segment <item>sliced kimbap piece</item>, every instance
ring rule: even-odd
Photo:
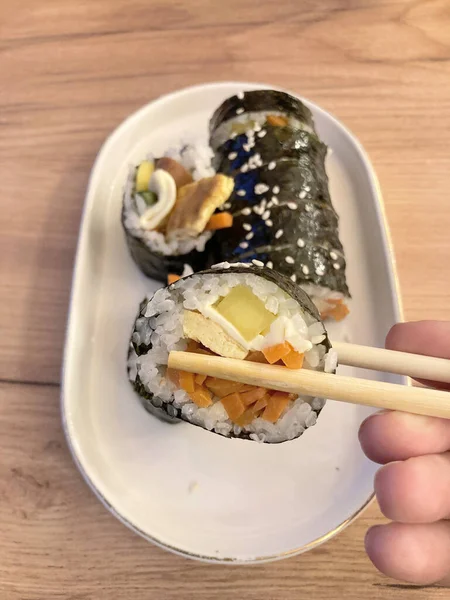
[[[232,222],[231,214],[215,214],[217,209],[226,203],[234,187],[233,179],[223,174],[215,174],[211,167],[200,167],[192,156],[195,149],[187,148],[174,158],[167,156],[157,159],[151,158],[143,161],[136,167],[131,169],[125,188],[122,210],[122,223],[130,253],[138,266],[145,275],[166,282],[170,274],[171,279],[182,274],[187,267],[195,271],[200,270],[208,263],[208,252],[206,247],[215,230],[230,226]]]
[[[300,396],[167,368],[169,351],[179,350],[275,364],[294,369],[302,368],[331,372],[335,371],[337,359],[317,310],[305,292],[288,278],[269,269],[257,266],[222,263],[215,268],[181,279],[166,288],[158,290],[152,298],[142,304],[131,337],[128,362],[129,379],[147,410],[190,423],[226,437],[235,437],[270,443],[277,443],[296,438],[316,422],[319,413],[325,403],[323,399]]]

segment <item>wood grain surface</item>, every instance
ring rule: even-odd
[[[394,244],[407,319],[447,319],[450,287],[449,189],[450,175],[450,3],[446,0],[276,0],[184,0],[23,0],[19,3],[5,1],[0,4],[0,177],[1,184],[0,257],[0,433],[2,457],[0,461],[0,599],[5,600],[78,600],[227,598],[396,599],[448,599],[448,591],[441,588],[414,588],[384,578],[376,572],[364,553],[363,538],[368,526],[384,519],[375,506],[336,539],[305,555],[276,563],[245,568],[202,565],[169,554],[140,540],[106,512],[86,486],[70,458],[61,432],[59,405],[61,359],[73,261],[85,190],[93,160],[105,138],[130,112],[159,95],[187,85],[216,80],[257,80],[291,88],[337,115],[361,140],[373,161],[381,183]]]

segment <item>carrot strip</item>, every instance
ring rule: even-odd
[[[230,381],[213,377],[207,377],[205,382],[205,386],[215,395],[220,398],[227,396],[236,392],[240,392],[240,391],[244,384],[237,382]]]
[[[268,421],[274,423],[278,420],[288,403],[290,399],[289,394],[282,392],[275,392],[269,399],[268,404],[263,413],[262,416],[263,419]]]
[[[288,125],[288,120],[286,117],[279,115],[268,115],[266,119],[267,123],[271,125],[276,126],[283,127]]]
[[[208,390],[201,386],[196,386],[194,391],[188,394],[196,405],[200,407],[205,408],[213,404],[211,394]]]
[[[230,419],[234,421],[240,417],[245,411],[245,407],[242,401],[241,397],[239,393],[233,393],[222,398],[221,401]]]
[[[304,354],[299,352],[295,350],[291,346],[291,351],[285,356],[281,358],[286,367],[290,369],[301,369],[303,364],[304,358]]]
[[[267,393],[255,403],[251,408],[252,411],[256,414],[267,406],[269,401],[270,397]]]
[[[231,227],[233,223],[233,215],[228,212],[217,213],[212,215],[206,225],[204,230],[215,230],[227,228]]]
[[[267,388],[257,387],[252,390],[247,392],[241,393],[241,399],[245,406],[248,406],[254,403],[263,397],[267,392]]]
[[[207,377],[206,375],[198,374],[196,374],[194,378],[196,384],[202,386],[205,381]]]
[[[181,277],[178,275],[169,273],[167,277],[167,284],[170,285],[175,282],[179,280]]]
[[[193,393],[195,390],[194,374],[187,372],[183,371],[179,371],[179,386],[189,394]]]
[[[269,347],[263,349],[262,351],[266,359],[270,364],[274,364],[288,354],[291,350],[291,346],[286,342],[282,342],[284,343],[279,344]]]

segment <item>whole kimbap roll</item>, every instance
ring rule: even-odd
[[[207,244],[216,229],[231,226],[231,215],[214,215],[216,209],[228,200],[234,185],[232,178],[221,174],[216,174],[210,165],[208,151],[202,153],[199,148],[187,145],[175,153],[175,157],[149,158],[131,169],[125,186],[122,210],[122,223],[130,253],[138,266],[145,275],[164,282],[187,271],[199,271],[209,263]]]
[[[296,438],[315,423],[325,400],[291,394],[201,375],[172,370],[167,367],[169,352],[179,350],[280,365],[290,369],[310,369],[329,372],[335,372],[337,359],[317,310],[305,292],[288,278],[267,268],[253,265],[224,263],[182,279],[156,292],[152,298],[142,303],[131,336],[128,359],[128,372],[131,383],[148,411],[173,420],[181,420],[226,437],[234,437],[269,443],[279,443]]]
[[[226,208],[233,215],[233,223],[226,233],[218,231],[215,237],[215,254],[210,260],[249,262],[256,260],[285,275],[298,284],[311,296],[323,319],[330,316],[340,321],[348,312],[347,305],[350,295],[346,279],[346,264],[344,250],[339,237],[339,218],[331,202],[325,165],[327,148],[316,133],[311,112],[301,101],[285,93],[269,90],[260,90],[242,93],[227,100],[216,110],[210,122],[210,142],[215,152],[213,163],[216,170],[234,178],[235,186]]]

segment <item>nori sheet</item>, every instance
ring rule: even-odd
[[[265,263],[272,262],[275,270],[292,277],[300,284],[312,284],[350,295],[346,281],[344,252],[338,233],[339,219],[331,201],[325,167],[327,148],[315,134],[289,127],[276,127],[266,123],[262,127],[265,134],[261,137],[255,132],[253,148],[248,146],[249,138],[247,133],[231,138],[215,150],[215,165],[218,170],[235,178],[235,189],[226,209],[234,215],[232,228],[217,231],[214,237],[214,261],[249,262],[255,259]],[[246,168],[249,158],[259,158],[260,167]],[[220,115],[227,110],[220,108],[215,112]],[[241,213],[249,209],[253,210],[249,216]],[[213,117],[211,124],[219,121]],[[271,204],[274,196],[276,204]],[[212,126],[211,135],[215,132]]]
[[[245,113],[250,112],[268,111],[281,112],[287,115],[292,116],[312,129],[314,128],[312,113],[300,100],[286,93],[274,90],[269,90],[256,90],[248,91],[243,93],[243,98],[240,98],[236,95],[229,98],[222,103],[216,110],[210,120],[209,126],[210,136],[223,123],[239,115],[236,110],[243,108]]]
[[[304,311],[312,316],[316,321],[320,321],[319,312],[307,294],[287,277],[270,269],[251,265],[247,267],[237,265],[230,268],[215,268],[196,273],[188,277],[201,277],[205,275],[227,275],[231,273],[252,274],[262,277],[267,281],[274,283],[298,303]],[[182,413],[180,409],[166,402],[162,402],[158,397],[148,392],[142,383],[138,373],[134,382],[130,381],[133,388],[138,395],[145,409],[156,417],[171,423],[185,421],[193,425],[200,426],[189,421]],[[128,357],[134,351],[138,356],[145,355],[152,347],[151,343],[148,345],[142,344],[138,346],[131,340],[136,330],[133,326],[129,347]],[[141,302],[136,320],[140,318],[145,318],[145,312],[148,300]],[[228,438],[251,439],[246,431],[236,436],[232,430]],[[331,348],[331,344],[326,331],[323,343],[327,351]],[[322,409],[314,410],[318,416]],[[177,282],[168,287],[169,291],[172,286],[176,286]],[[152,318],[160,316],[154,314]]]

